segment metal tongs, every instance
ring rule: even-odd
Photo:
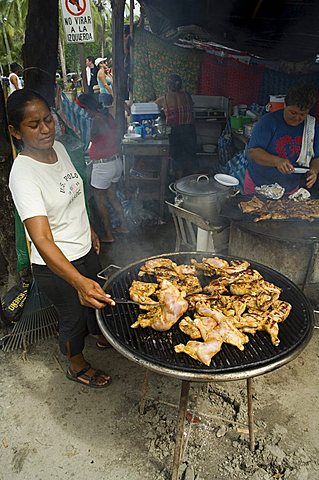
[[[137,302],[123,298],[116,298],[112,297],[112,299],[115,303],[122,304],[132,304],[140,306],[155,306],[153,307],[164,305],[161,303],[157,302],[151,303],[147,303]]]

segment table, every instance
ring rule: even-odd
[[[167,137],[162,139],[145,139],[137,141],[128,139],[123,139],[121,143],[124,160],[124,175],[125,183],[128,188],[133,184],[140,182],[146,182],[155,184],[157,188],[159,203],[159,216],[163,219],[165,204],[165,190],[167,185],[167,181],[169,160],[169,141]]]

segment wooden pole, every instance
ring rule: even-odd
[[[82,90],[85,92],[83,93],[88,93],[88,87],[86,73],[86,67],[85,56],[84,45],[83,43],[79,43],[78,46],[79,55],[81,72],[82,84]]]
[[[118,127],[119,138],[122,138],[126,130],[124,109],[125,91],[124,58],[123,28],[124,20],[124,14],[125,0],[111,0],[112,12],[112,50],[113,72],[113,77],[114,81],[113,88],[113,95],[115,106],[115,117]]]
[[[130,66],[129,71],[129,80],[128,78],[129,86],[129,104],[132,105],[133,101],[133,49],[134,27],[134,0],[130,0],[130,34],[129,55]]]

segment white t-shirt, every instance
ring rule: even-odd
[[[9,185],[16,208],[22,221],[37,216],[47,216],[54,240],[56,244],[70,262],[87,254],[91,247],[91,237],[90,226],[85,204],[84,192],[82,179],[74,167],[64,146],[60,142],[55,142],[53,147],[57,154],[58,161],[54,164],[46,164],[35,160],[28,156],[19,154],[14,161],[9,178]],[[46,264],[35,247],[31,242],[31,262],[37,264]]]
[[[9,76],[9,83],[10,93],[12,93],[16,90],[17,90],[15,86],[12,82],[11,79],[12,77],[16,77],[18,85],[18,89],[22,89],[22,84],[20,79],[16,74],[12,72]]]

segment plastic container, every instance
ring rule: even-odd
[[[235,130],[237,130],[243,127],[243,125],[249,124],[253,122],[252,118],[251,118],[248,116],[241,116],[235,117],[237,116],[231,116],[230,118],[231,128]]]
[[[283,109],[285,104],[285,95],[270,95],[269,99],[269,103],[266,106],[267,113],[268,112],[273,112],[277,110]]]
[[[131,109],[131,113],[132,121],[137,122],[141,122],[144,120],[153,120],[160,116],[160,111],[158,105],[154,102],[150,102],[148,103],[138,103],[132,104]]]

